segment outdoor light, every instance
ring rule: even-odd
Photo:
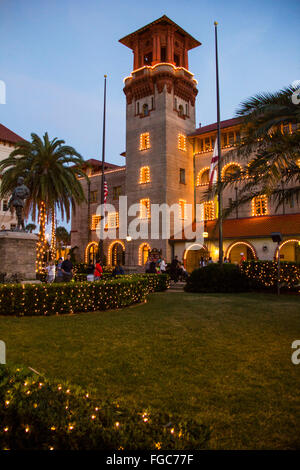
[[[208,238],[208,232],[203,232],[203,238]]]
[[[127,242],[129,242],[133,239],[132,238],[131,236],[127,236],[126,239]]]
[[[277,258],[278,264],[278,268],[277,273],[278,271],[277,278],[277,294],[280,295],[280,244],[282,240],[282,236],[280,232],[272,232],[271,235],[272,241],[275,243],[277,243],[277,252],[278,260]]]

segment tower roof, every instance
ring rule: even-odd
[[[174,22],[165,15],[141,28],[130,34],[120,39],[119,42],[123,44],[131,49],[133,48],[133,41],[138,35],[147,31],[151,27],[155,25],[169,25],[174,27],[175,31],[179,33],[188,39],[188,48],[189,50],[201,45],[201,43],[184,30]]]

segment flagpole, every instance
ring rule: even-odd
[[[107,75],[104,75],[104,94],[103,115],[103,126],[102,147],[102,168],[101,189],[101,204],[102,210],[103,212],[104,202],[104,185],[105,177],[104,173],[105,153],[105,135],[106,113],[106,83]],[[104,259],[103,239],[101,235],[99,240],[98,249],[99,256],[100,260],[100,264],[103,265]],[[105,215],[102,211],[103,217],[105,216]]]
[[[223,236],[222,213],[222,191],[220,186],[222,170],[221,165],[221,143],[220,120],[220,104],[219,81],[218,53],[218,47],[217,26],[218,24],[215,20],[214,24],[215,28],[215,47],[216,69],[216,83],[217,105],[217,129],[218,151],[218,182],[219,186],[218,193],[218,215],[219,237],[219,264],[223,265]]]

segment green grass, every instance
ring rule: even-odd
[[[16,318],[12,317],[0,317],[0,338],[6,342],[8,363],[15,363],[30,366],[50,377],[65,379],[88,388],[94,388],[99,395],[113,397],[145,407],[152,407],[195,417],[212,426],[210,447],[214,449],[252,449],[256,448],[287,449],[300,448],[299,426],[300,422],[300,367],[291,363],[291,343],[296,339],[300,339],[300,304],[298,296],[283,296],[279,299],[274,295],[256,294],[223,295],[176,293],[167,292],[151,295],[147,304],[140,305],[121,310],[65,316]]]

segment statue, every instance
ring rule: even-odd
[[[18,222],[17,221],[17,226],[16,230],[19,231],[21,226],[23,231],[25,231],[24,220],[24,211],[25,199],[29,198],[30,192],[26,185],[24,185],[24,177],[19,177],[17,181],[17,187],[13,191],[12,195],[9,201],[8,206],[12,213],[15,208]]]

